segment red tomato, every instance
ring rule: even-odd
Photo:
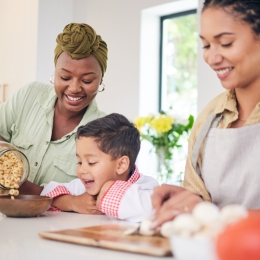
[[[260,260],[260,212],[255,211],[255,212],[252,211],[247,218],[243,219],[236,223],[226,228],[219,236],[217,240],[216,247],[217,253],[220,260]]]

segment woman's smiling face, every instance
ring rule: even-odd
[[[217,74],[224,88],[228,89],[252,87],[256,86],[260,87],[260,75],[259,71],[260,61],[260,42],[252,30],[250,25],[240,20],[239,17],[236,18],[231,14],[221,8],[209,7],[202,12],[201,19],[201,27],[200,36],[202,40],[204,48],[204,59]]]
[[[56,64],[55,71],[55,76],[54,81],[55,91],[58,97],[58,105],[61,110],[66,113],[67,112],[71,113],[72,112],[76,113],[81,111],[85,109],[95,97],[97,94],[98,88],[102,81],[102,74],[101,69],[96,59],[92,56],[78,60],[72,59],[68,53],[64,52],[59,56]]]

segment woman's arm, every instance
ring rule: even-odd
[[[26,180],[23,185],[19,188],[19,194],[30,195],[40,195],[41,191],[42,193],[43,188],[44,187],[42,187],[30,182],[31,181]]]

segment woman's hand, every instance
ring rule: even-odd
[[[171,220],[175,218],[178,214],[182,213],[191,212],[194,207],[199,203],[203,201],[201,197],[181,187],[172,185],[162,184],[161,186],[154,188],[154,191],[152,195],[152,204],[155,211],[155,215],[153,221],[152,228],[154,229],[166,222]]]

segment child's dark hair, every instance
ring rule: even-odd
[[[234,17],[239,18],[243,21],[249,24],[256,35],[260,35],[260,0],[205,0],[203,4],[203,7],[202,12],[206,9],[210,7],[219,7],[231,13]]]
[[[91,121],[85,125],[78,128],[76,136],[76,140],[82,137],[93,137],[97,143],[100,150],[107,154],[111,156],[113,160],[118,158],[122,156],[128,156],[130,161],[130,169],[133,168],[140,149],[140,135],[138,130],[125,116],[115,113],[113,113],[101,118]]]

